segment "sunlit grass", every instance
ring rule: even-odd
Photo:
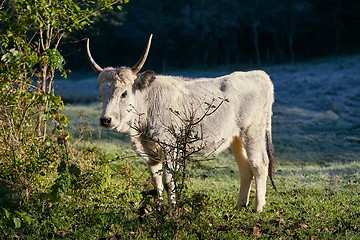
[[[253,185],[250,200],[250,207],[234,211],[239,187],[239,178],[236,164],[230,154],[226,152],[214,159],[206,161],[193,163],[191,167],[191,176],[188,180],[187,194],[201,193],[208,197],[206,205],[199,215],[195,215],[179,229],[179,238],[197,239],[202,237],[206,239],[247,239],[251,238],[270,239],[278,238],[287,239],[355,239],[359,238],[360,212],[359,203],[360,167],[357,161],[340,163],[292,162],[279,159],[275,179],[278,190],[276,193],[268,184],[267,204],[263,213],[256,213],[252,211],[255,195]],[[139,210],[142,204],[143,192],[154,188],[146,165],[142,159],[136,155],[129,145],[123,145],[121,141],[110,141],[77,142],[76,147],[83,150],[73,155],[71,161],[77,164],[82,171],[74,189],[68,189],[67,194],[58,202],[50,202],[40,196],[35,202],[28,203],[34,209],[27,213],[31,220],[29,224],[22,220],[22,235],[33,238],[97,239],[101,238],[124,239],[132,238],[139,239],[151,238],[150,226],[140,220]],[[52,179],[43,179],[49,183]],[[167,228],[161,229],[166,232]]]
[[[306,151],[306,160],[292,152],[284,154],[281,150],[277,157],[275,181],[278,189],[277,193],[268,183],[267,203],[264,212],[259,214],[252,211],[255,199],[253,183],[250,199],[250,207],[234,211],[239,189],[239,176],[237,166],[230,152],[226,151],[212,159],[192,163],[188,182],[187,194],[202,193],[209,198],[201,215],[193,216],[192,223],[179,230],[179,237],[191,239],[247,239],[251,238],[270,239],[356,239],[360,237],[360,208],[358,203],[360,183],[360,154],[352,153],[345,155],[334,153]],[[99,104],[88,106],[72,106],[66,108],[67,115],[72,119],[72,131],[79,131],[83,123],[87,122],[89,128],[84,130],[96,135],[101,130],[101,136],[81,141],[77,139],[78,133],[74,133],[76,145],[84,149],[95,149],[97,158],[102,159],[100,165],[86,162],[81,163],[81,156],[75,156],[75,160],[84,172],[83,187],[61,202],[49,221],[41,223],[45,231],[55,233],[54,237],[81,238],[101,237],[110,238],[151,238],[150,227],[139,221],[139,211],[142,203],[143,193],[154,188],[145,162],[133,151],[129,142],[118,134],[106,131],[98,126],[98,119],[101,109]],[[57,225],[55,230],[48,228],[53,224]]]

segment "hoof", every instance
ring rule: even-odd
[[[247,207],[247,204],[237,204],[235,208],[235,210],[239,210]]]
[[[255,207],[253,210],[253,212],[260,213],[263,211],[263,206],[261,207]]]

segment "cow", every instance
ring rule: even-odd
[[[271,129],[272,107],[274,100],[274,88],[269,76],[264,71],[234,72],[228,75],[212,78],[204,78],[190,79],[178,76],[157,75],[154,71],[145,71],[140,73],[149,53],[152,38],[151,34],[144,52],[140,59],[133,67],[105,68],[100,67],[94,60],[90,52],[89,39],[87,41],[87,56],[91,66],[98,74],[99,90],[103,105],[100,122],[103,127],[129,135],[136,151],[147,163],[152,175],[159,196],[161,199],[165,188],[170,203],[175,203],[174,184],[170,171],[165,170],[163,164],[170,159],[164,154],[159,154],[159,142],[171,141],[171,136],[165,126],[177,125],[191,109],[197,112],[197,117],[202,119],[197,129],[201,132],[201,138],[205,143],[201,149],[203,153],[217,153],[226,149],[231,148],[239,169],[240,179],[240,189],[236,206],[237,209],[248,205],[251,182],[255,178],[256,188],[256,197],[254,211],[261,212],[265,204],[266,184],[268,175],[275,189],[272,176],[274,171],[274,152]],[[206,114],[207,109],[216,106],[216,111]]]

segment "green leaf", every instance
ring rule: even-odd
[[[10,217],[10,213],[7,209],[3,208],[3,209],[5,213],[6,218],[9,218]]]
[[[29,226],[31,224],[33,220],[28,214],[24,214],[22,217],[22,218]]]
[[[59,122],[66,125],[68,122],[69,121],[67,117],[63,114],[61,114],[60,117]]]
[[[15,218],[14,216],[13,221],[15,225],[15,228],[20,228],[21,226],[21,219],[20,219],[16,217]]]

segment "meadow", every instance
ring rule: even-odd
[[[40,181],[39,196],[28,203],[27,212],[20,211],[13,213],[5,212],[6,216],[14,222],[12,229],[2,229],[2,239],[187,239],[360,239],[360,55],[355,55],[294,64],[265,67],[265,71],[269,73],[275,85],[275,98],[273,122],[273,138],[277,162],[275,178],[277,192],[268,184],[267,204],[263,213],[254,213],[251,208],[254,203],[254,190],[251,194],[250,207],[234,211],[239,185],[239,179],[237,167],[229,150],[207,161],[196,161],[191,163],[185,191],[181,200],[175,210],[164,204],[158,204],[154,197],[152,182],[145,163],[133,151],[127,137],[101,128],[98,123],[102,107],[96,91],[97,85],[96,76],[80,74],[69,80],[59,81],[57,90],[67,102],[84,101],[68,104],[64,110],[68,117],[73,146],[69,149],[73,170],[66,174],[56,171]],[[217,76],[231,71],[220,69],[216,71],[185,71],[175,73],[188,76]],[[54,198],[50,193],[56,193]]]

